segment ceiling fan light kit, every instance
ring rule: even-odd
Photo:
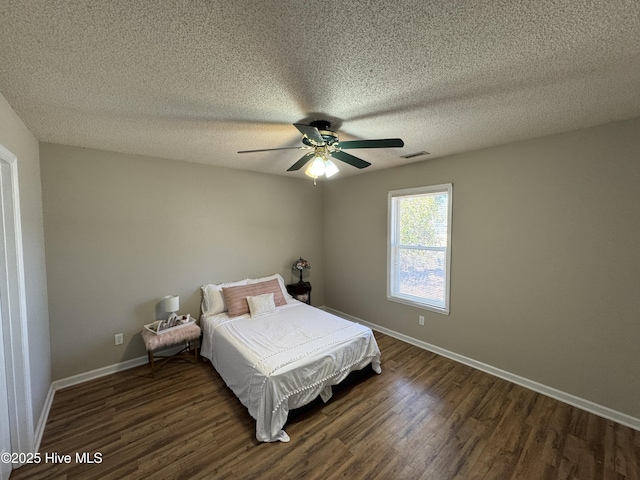
[[[316,156],[312,162],[309,165],[305,171],[306,175],[314,179],[314,185],[316,179],[324,175],[327,179],[338,173],[339,171],[338,167],[328,158],[319,156]]]
[[[370,163],[343,151],[343,149],[374,148],[396,148],[404,146],[404,142],[399,138],[385,139],[347,141],[340,143],[338,134],[330,129],[332,124],[325,120],[312,121],[309,125],[303,124],[293,124],[303,135],[302,139],[303,147],[290,147],[254,150],[244,150],[237,153],[249,153],[288,149],[313,150],[313,152],[307,153],[286,171],[296,171],[312,160],[304,173],[314,179],[314,186],[317,178],[324,175],[328,178],[338,173],[339,169],[331,159],[331,157],[360,169],[368,167]]]

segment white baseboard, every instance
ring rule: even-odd
[[[140,357],[97,369],[69,377],[54,381],[53,384],[55,391],[92,380],[124,370],[130,369],[145,364],[149,361],[147,356]]]
[[[34,445],[33,452],[38,452],[44,431],[55,393],[55,388],[53,382],[50,386],[36,429],[34,433]]]
[[[367,326],[372,329],[423,349],[437,354],[518,385],[573,406],[628,427],[640,432],[640,419],[598,404],[557,389],[509,372],[447,350],[400,333],[371,323],[337,310],[325,306],[319,307],[333,314]]]

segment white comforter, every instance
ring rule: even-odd
[[[370,328],[346,320],[319,309],[295,301],[268,315],[252,318],[247,315],[230,319],[225,313],[202,317],[203,337],[201,354],[210,360],[225,382],[233,391],[256,421],[256,438],[262,442],[289,441],[289,437],[283,429],[290,409],[301,407],[320,395],[326,402],[331,396],[331,386],[339,383],[352,371],[361,369],[371,362],[375,372],[380,373],[380,351]]]

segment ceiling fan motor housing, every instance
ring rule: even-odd
[[[319,120],[310,122],[310,126],[317,128],[320,134],[328,146],[331,146],[339,141],[338,135],[335,131],[330,130],[331,126],[330,122],[323,120]],[[312,143],[307,137],[303,137],[302,141],[305,145],[310,146],[316,146],[316,144]]]

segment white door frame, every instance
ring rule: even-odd
[[[12,452],[9,415],[9,410],[7,392],[7,385],[5,368],[4,351],[2,320],[2,308],[0,308],[0,455],[5,455]],[[12,470],[12,464],[4,459],[0,461],[0,480],[8,480]],[[0,256],[0,271],[4,271],[4,257]],[[4,235],[0,235],[0,242],[4,240]]]
[[[0,220],[1,224],[0,253],[3,257],[2,262],[6,267],[5,272],[0,272],[0,300],[4,346],[4,354],[11,439],[11,447],[14,453],[28,453],[34,450],[34,430],[27,325],[27,313],[19,194],[18,183],[18,169],[16,156],[0,144]]]

